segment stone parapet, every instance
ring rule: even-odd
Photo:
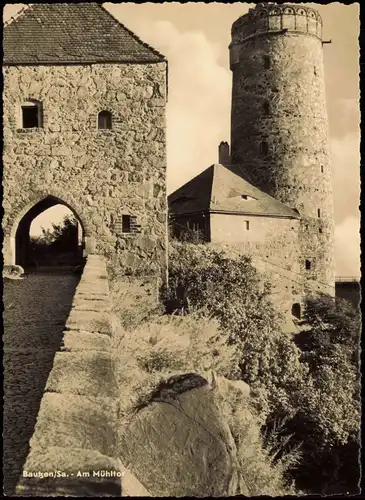
[[[279,4],[260,3],[232,24],[232,42],[231,46],[237,43],[241,43],[253,37],[283,31],[282,30],[315,36],[322,39],[322,21],[321,17],[317,11],[311,8],[301,5],[295,4]]]
[[[122,463],[116,455],[116,435],[118,408],[117,395],[117,385],[111,363],[111,334],[115,324],[112,317],[106,266],[104,256],[89,255],[80,281],[76,291],[59,350],[56,354],[41,403],[34,432],[30,442],[30,450],[15,494],[25,496],[149,496],[148,492]]]

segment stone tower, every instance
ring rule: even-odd
[[[164,275],[167,261],[166,154],[165,126],[167,61],[164,56],[142,41],[99,4],[83,2],[79,3],[55,3],[30,5],[4,28],[3,96],[4,144],[3,160],[4,212],[3,223],[4,239],[3,252],[5,264],[26,265],[30,226],[34,218],[50,207],[61,204],[71,208],[83,230],[84,252],[104,255],[128,274]]]
[[[231,163],[240,166],[245,178],[260,189],[299,212],[301,220],[298,238],[299,247],[298,268],[305,290],[312,289],[334,294],[334,257],[332,189],[327,116],[325,97],[323,59],[322,22],[319,12],[301,5],[260,3],[232,25],[232,41],[230,47],[230,67],[233,74],[231,128]]]

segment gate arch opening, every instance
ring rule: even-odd
[[[15,263],[21,266],[25,269],[41,266],[58,266],[77,265],[81,263],[85,254],[85,228],[82,221],[74,209],[62,200],[54,196],[49,195],[37,202],[23,215],[16,228],[15,233]],[[67,208],[69,213],[75,221],[75,225],[71,224],[65,236],[57,240],[57,243],[51,243],[51,238],[48,245],[44,241],[40,243],[31,238],[31,226],[35,219],[49,209],[58,205]],[[56,225],[63,226],[62,222]]]

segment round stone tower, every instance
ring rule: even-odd
[[[299,240],[299,269],[308,287],[334,294],[334,256],[332,188],[328,133],[328,124],[325,97],[323,59],[322,20],[318,12],[305,6],[285,4],[260,3],[232,25],[232,41],[230,47],[230,65],[233,75],[231,125],[231,163],[239,165],[246,179],[265,192],[298,211],[301,217]]]

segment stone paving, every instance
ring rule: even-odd
[[[28,444],[33,432],[40,403],[49,373],[52,367],[55,352],[59,349],[66,321],[68,316],[79,277],[71,274],[30,274],[22,280],[4,280],[4,314],[4,422],[3,426],[4,458],[3,472],[4,478],[4,495],[14,495],[16,485],[28,452]]]

